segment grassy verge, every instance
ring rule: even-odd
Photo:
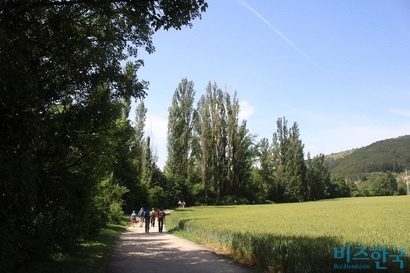
[[[353,266],[342,270],[345,272],[381,272],[381,268],[385,268],[386,272],[410,272],[410,257],[400,257],[401,263],[394,260],[394,256],[399,254],[396,246],[402,247],[408,256],[410,249],[410,238],[408,234],[408,219],[410,219],[410,197],[403,197],[349,198],[344,199],[302,203],[266,205],[218,207],[194,207],[175,210],[167,220],[167,228],[175,234],[217,249],[230,254],[238,260],[253,264],[270,272],[340,272],[339,266]],[[349,244],[351,248],[350,259],[357,257],[361,259],[347,261],[347,251],[342,259],[335,258],[335,248],[338,253]],[[359,247],[365,247],[366,254],[359,254]],[[381,250],[372,252],[374,246]],[[387,253],[381,252],[384,245]]]
[[[129,225],[128,217],[124,217],[123,221],[118,225],[109,225],[105,228],[91,241],[84,242],[77,248],[73,249],[71,253],[58,254],[54,255],[50,260],[37,262],[24,268],[20,273],[47,273],[51,272],[68,273],[105,273],[107,264],[115,248],[117,242],[120,236]]]

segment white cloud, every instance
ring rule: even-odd
[[[145,135],[150,136],[152,145],[157,156],[158,156],[158,160],[157,165],[162,169],[165,164],[167,153],[167,118],[159,115],[151,114],[147,114],[145,128]]]
[[[240,101],[239,104],[240,108],[240,112],[239,113],[238,118],[240,121],[244,120],[248,118],[255,112],[253,106],[252,107],[248,101]]]

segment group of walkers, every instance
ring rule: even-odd
[[[158,223],[158,230],[161,234],[163,231],[163,226],[165,221],[165,217],[166,215],[163,209],[162,208],[157,212],[153,207],[151,211],[147,208],[144,210],[142,207],[138,213],[138,215],[134,210],[130,217],[131,222],[134,227],[138,223],[137,218],[139,219],[140,227],[143,227],[144,223],[145,225],[145,233],[149,233],[150,227],[155,227],[155,222],[157,219]]]

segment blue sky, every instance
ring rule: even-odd
[[[138,71],[138,77],[150,82],[148,94],[144,102],[148,110],[146,132],[152,138],[154,150],[158,157],[158,166],[162,168],[165,164],[167,152],[166,139],[168,111],[173,93],[184,77],[195,83],[196,101],[204,93],[208,82],[216,83],[221,89],[230,92],[237,91],[241,106],[241,118],[246,119],[250,132],[257,135],[257,140],[266,137],[271,141],[278,117],[286,117],[290,126],[297,121],[306,155],[309,151],[312,157],[320,153],[327,154],[365,146],[379,140],[410,134],[410,3],[406,0],[313,0],[307,1],[285,0],[208,0],[209,7],[200,20],[194,20],[192,28],[158,32],[152,37],[156,50],[152,55],[140,50],[139,56],[146,64]]]

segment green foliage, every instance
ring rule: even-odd
[[[68,252],[62,253],[56,253],[46,260],[35,261],[29,264],[17,273],[52,273],[56,272],[63,273],[79,273],[83,272],[104,273],[106,272],[106,266],[112,254],[120,236],[129,224],[128,216],[122,216],[121,223],[119,224],[109,224],[88,240],[84,241],[79,245]]]
[[[123,195],[129,191],[126,187],[118,185],[112,175],[104,180],[98,185],[98,189],[97,194],[95,197],[95,203],[100,213],[99,216],[101,217],[100,221],[104,223],[107,222],[112,224],[116,224],[120,223],[123,213],[122,208],[124,204]]]
[[[358,188],[362,196],[385,196],[398,194],[398,183],[395,176],[390,172],[385,173],[374,173],[370,174],[369,178],[364,181],[360,181]]]
[[[216,83],[212,84],[209,82],[206,88],[206,94],[202,95],[193,114],[194,120],[194,132],[192,139],[193,170],[191,175],[192,181],[190,181],[192,185],[198,184],[200,177],[203,191],[195,191],[201,195],[196,196],[196,202],[211,203],[215,203],[224,202],[225,196],[232,195],[239,197],[248,197],[247,195],[255,195],[248,190],[253,190],[253,186],[251,178],[251,171],[255,154],[254,143],[254,137],[249,133],[244,120],[240,125],[238,118],[240,108],[236,92],[231,96],[228,91],[223,92]]]
[[[272,200],[281,202],[286,201],[303,201],[307,199],[306,192],[307,192],[306,165],[304,158],[304,154],[302,141],[300,139],[299,129],[296,121],[291,128],[288,128],[286,118],[284,117],[277,120],[277,131],[273,134],[272,145],[272,161],[275,168],[273,174],[273,183],[271,193]]]
[[[407,196],[395,197],[347,198],[338,200],[287,204],[216,207],[192,207],[188,210],[184,209],[179,209],[173,212],[167,220],[167,228],[181,236],[185,236],[212,247],[220,249],[238,259],[258,266],[270,272],[337,272],[333,265],[340,262],[334,259],[333,249],[349,244],[353,246],[364,246],[368,250],[374,246],[386,245],[388,252],[393,252],[395,246],[402,246],[408,255],[410,248],[410,240],[407,235],[407,220],[410,216],[410,203]],[[391,258],[387,257],[388,272],[403,272]],[[373,261],[363,262],[371,267],[365,272],[378,272]],[[405,271],[410,261],[408,256],[404,261]]]
[[[340,189],[344,182],[338,179],[333,183],[334,187],[331,187],[331,181],[330,174],[328,170],[324,155],[317,156],[312,159],[311,160],[310,155],[308,155],[307,166],[307,192],[308,200],[317,200],[326,198],[343,197],[344,194],[340,193]]]
[[[193,122],[193,105],[195,93],[194,88],[194,83],[184,78],[180,83],[174,93],[171,106],[170,105],[169,110],[167,140],[167,147],[168,155],[165,168],[168,178],[171,183],[168,187],[176,190],[178,193],[173,195],[171,201],[175,204],[178,200],[183,199],[190,201],[190,194],[187,190],[189,182],[189,172],[192,167],[192,159],[191,159]]]
[[[126,175],[130,169],[130,125],[124,120],[131,98],[142,99],[146,95],[147,83],[136,78],[136,72],[143,62],[128,63],[123,71],[121,64],[129,56],[137,57],[137,49],[143,47],[150,52],[155,51],[150,37],[158,29],[180,28],[196,18],[206,9],[207,5],[203,0],[154,1],[150,2],[132,1],[69,1],[5,0],[0,3],[0,140],[0,172],[2,176],[0,187],[0,238],[2,245],[0,252],[0,272],[9,272],[29,261],[63,250],[70,249],[109,219],[98,220],[98,206],[94,203],[99,190],[98,185],[112,173],[116,182],[134,192],[132,177]],[[108,210],[119,212],[119,203],[114,203]],[[129,201],[135,201],[129,196]]]
[[[329,197],[331,198],[346,197],[353,196],[352,194],[354,190],[353,186],[351,185],[350,188],[348,183],[346,183],[345,179],[339,175],[332,175],[331,178],[330,184],[328,189],[329,193]],[[351,184],[355,185],[353,184],[355,183],[350,183]]]
[[[167,197],[165,192],[163,188],[159,186],[155,186],[150,188],[149,187],[148,194],[151,206],[155,206],[158,208],[164,207],[169,204],[168,203]]]

